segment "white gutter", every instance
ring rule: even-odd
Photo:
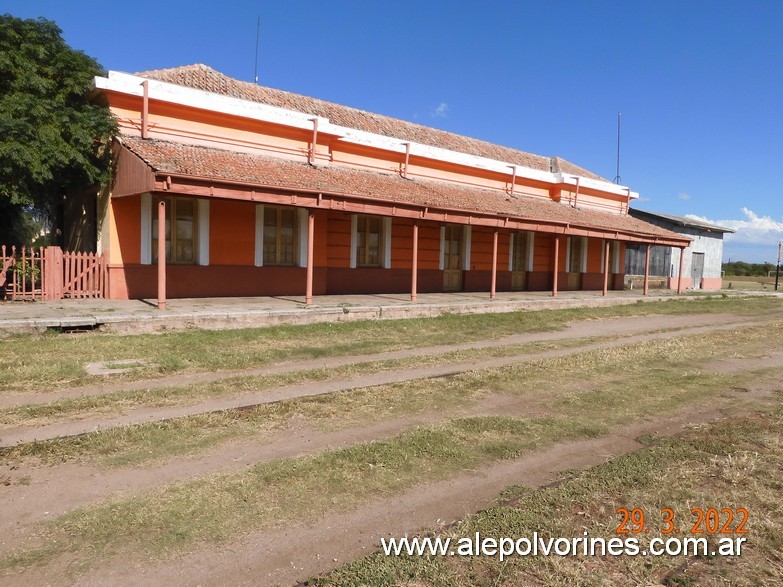
[[[149,81],[149,98],[180,105],[274,123],[310,131],[312,131],[314,115],[276,107],[246,100],[195,89],[110,70],[108,78],[94,77],[94,89],[112,91],[140,97],[143,96],[142,82]],[[327,119],[319,117],[319,133],[336,134],[334,125],[329,124]]]
[[[148,95],[150,99],[262,121],[310,131],[313,127],[313,119],[318,118],[318,132],[338,137],[342,142],[370,147],[401,154],[405,154],[407,141],[378,134],[333,124],[326,118],[300,112],[169,83],[116,71],[109,71],[108,78],[94,77],[94,89],[111,91],[141,97],[143,93],[142,82],[148,81]],[[546,172],[511,163],[458,152],[410,141],[410,154],[421,157],[509,175],[516,166],[516,177],[552,184],[576,185],[576,176],[572,174]],[[629,195],[632,200],[640,196],[626,187],[586,177],[579,177],[580,186],[620,195]]]
[[[630,190],[628,187],[608,182],[585,177],[579,175],[579,183],[580,187],[591,187],[595,189],[615,194],[628,196],[632,199],[638,198],[639,194]],[[557,179],[557,183],[576,186],[577,175],[572,174],[562,173],[554,174]]]

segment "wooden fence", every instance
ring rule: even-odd
[[[64,252],[58,247],[20,248],[3,246],[0,249],[0,299],[17,300],[55,300],[65,298],[105,298],[107,290],[107,272],[105,258],[94,253],[80,253]]]

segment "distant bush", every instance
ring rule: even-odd
[[[766,277],[770,271],[775,271],[775,265],[771,263],[748,263],[741,261],[734,262],[721,264],[726,277],[735,276],[755,276]]]

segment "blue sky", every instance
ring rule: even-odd
[[[724,260],[775,261],[778,240],[783,239],[783,203],[778,166],[783,157],[783,2],[777,1],[492,1],[333,0],[328,2],[279,0],[210,2],[174,1],[0,1],[0,11],[26,18],[43,16],[58,23],[68,44],[96,58],[107,69],[132,72],[204,62],[230,76],[252,82],[255,54],[256,20],[260,15],[259,83],[468,135],[542,155],[559,155],[610,179],[615,178],[617,113],[622,111],[621,179],[641,195],[637,208],[698,217],[738,229],[726,242]]]

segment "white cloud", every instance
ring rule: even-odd
[[[445,102],[441,102],[434,110],[432,114],[435,117],[440,117],[444,118],[448,116],[449,106]]]
[[[741,211],[745,218],[737,220],[712,220],[694,215],[687,215],[687,217],[736,230],[735,234],[725,234],[725,240],[733,244],[754,245],[763,245],[777,250],[777,243],[783,239],[783,219],[778,221],[769,216],[759,216],[750,209],[743,207]]]
[[[680,192],[677,197],[678,197],[679,200],[686,201],[690,200],[691,196],[689,194],[682,192]]]

